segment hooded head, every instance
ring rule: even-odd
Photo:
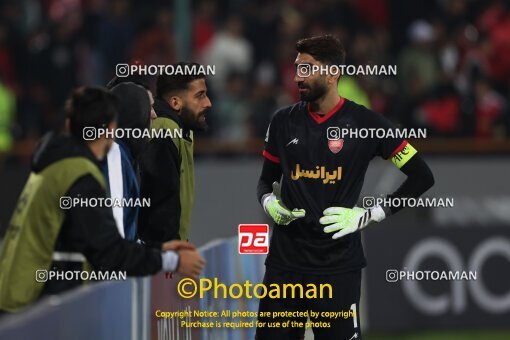
[[[125,129],[149,129],[151,120],[151,105],[149,96],[146,89],[139,85],[129,82],[121,83],[113,87],[111,91],[118,99],[119,103],[118,107],[119,111],[118,118],[118,128]],[[148,141],[147,139],[141,138],[134,138],[129,134],[125,133],[124,135],[129,137],[125,137],[121,139],[127,146],[135,159],[136,159]]]
[[[106,88],[110,90],[114,87],[122,83],[126,83],[131,82],[141,86],[145,88],[149,96],[151,104],[151,119],[157,118],[155,111],[152,106],[153,106],[154,102],[153,94],[149,86],[150,80],[148,77],[134,74],[132,74],[126,77],[120,77],[116,76],[107,83]]]

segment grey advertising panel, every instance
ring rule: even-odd
[[[367,290],[369,326],[371,330],[379,331],[421,329],[472,328],[508,328],[510,317],[510,228],[505,226],[497,227],[476,227],[436,228],[429,225],[391,225],[391,221],[386,221],[384,226],[378,226],[364,233],[364,241],[368,264],[365,280]]]

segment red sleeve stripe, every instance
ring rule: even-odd
[[[405,140],[400,144],[401,145],[397,147],[389,157],[388,159],[389,159],[393,158],[396,154],[403,150],[407,144],[407,141]]]
[[[273,155],[265,150],[262,153],[263,156],[269,160],[275,163],[280,163],[280,159],[277,157]]]

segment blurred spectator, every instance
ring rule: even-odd
[[[497,137],[505,136],[504,125],[504,121],[508,118],[506,117],[507,104],[502,96],[498,94],[486,79],[477,79],[474,84],[475,104],[476,102],[475,111],[476,123],[475,136],[480,138]]]
[[[497,82],[505,86],[509,86],[510,72],[510,58],[507,57],[510,55],[510,4],[506,1],[494,1],[479,18],[478,25],[481,31],[489,36],[491,47],[491,51],[489,58],[491,77]]]
[[[98,21],[95,38],[97,42],[97,47],[101,54],[104,61],[104,70],[109,76],[113,72],[116,64],[126,62],[126,58],[129,47],[134,39],[135,31],[134,23],[130,13],[130,2],[126,0],[113,0],[107,8],[107,12],[102,15]]]
[[[370,101],[367,94],[359,85],[355,78],[351,76],[342,76],[339,81],[338,85],[338,89],[340,96],[344,97],[368,108],[371,108]]]
[[[173,12],[166,8],[164,8],[154,13],[154,21],[149,28],[139,34],[136,39],[131,50],[131,59],[140,60],[147,65],[170,64],[175,61],[175,42],[172,34]]]
[[[455,89],[449,85],[444,86],[436,89],[436,90],[421,98],[418,102],[417,108],[412,113],[411,122],[407,122],[406,126],[419,127],[424,127],[428,128],[428,135],[433,136],[457,136],[462,133],[463,129],[461,111],[461,101]]]
[[[387,27],[389,19],[388,6],[388,0],[356,0],[354,4],[361,18],[371,23],[375,26],[382,27]]]
[[[195,14],[193,17],[193,54],[199,61],[204,51],[208,46],[215,34],[215,21],[216,9],[214,1],[205,0],[200,2],[198,6]]]
[[[246,13],[245,24],[246,37],[253,46],[253,54],[254,64],[257,65],[263,62],[274,61],[276,57],[278,44],[278,39],[267,39],[276,34],[280,30],[282,18],[282,3],[269,0],[249,1]]]
[[[431,24],[422,20],[413,23],[408,32],[411,44],[410,46],[404,49],[399,58],[398,73],[402,89],[405,95],[418,96],[430,90],[437,84],[439,76],[439,70],[433,47],[433,43],[435,39],[433,28]]]
[[[14,93],[0,81],[0,168],[3,161],[5,154],[11,150],[12,146],[12,136],[11,131],[15,114],[15,100]]]
[[[204,53],[203,59],[203,64],[210,65],[215,65],[216,74],[210,80],[212,87],[212,91],[216,94],[220,94],[225,88],[226,77],[233,72],[238,72],[245,73],[249,72],[252,65],[252,48],[249,42],[243,36],[243,24],[240,17],[231,14],[227,19],[222,30],[215,34],[208,48]]]
[[[398,76],[372,76],[344,77],[340,82],[339,91],[345,96],[406,125],[430,128],[433,135],[450,136],[475,136],[490,138],[507,134],[508,109],[510,92],[510,2],[502,0],[483,1],[453,0],[422,2],[375,0],[339,1],[273,0],[226,0],[222,1],[200,0],[191,4],[192,51],[188,51],[195,61],[216,66],[216,75],[210,78],[210,94],[218,105],[218,122],[213,121],[207,135],[234,140],[250,135],[264,136],[270,116],[278,106],[283,106],[299,99],[294,78],[295,41],[303,37],[327,32],[337,35],[346,47],[348,64],[398,65]],[[16,96],[14,140],[36,139],[55,126],[60,119],[63,100],[74,86],[84,84],[103,84],[114,75],[116,64],[137,60],[144,64],[168,64],[176,62],[176,52],[181,43],[176,37],[176,13],[171,1],[153,0],[133,3],[127,0],[51,0],[47,1],[23,0],[3,0],[0,4],[0,80]],[[228,107],[246,106],[249,102],[247,113],[226,112]],[[243,74],[242,87],[239,80],[228,79],[231,74]]]
[[[9,32],[7,27],[0,23],[0,78],[4,84],[8,85],[12,89],[14,89],[16,85],[16,80],[17,76],[12,53],[13,51],[9,48],[8,39]]]
[[[250,120],[254,130],[253,131],[254,136],[261,138],[265,138],[268,127],[268,124],[273,114],[278,101],[279,89],[274,85],[276,73],[276,71],[271,63],[261,63],[255,73],[253,85],[248,87],[251,92],[250,99],[251,116]]]
[[[251,137],[251,133],[249,125],[250,111],[250,107],[246,92],[247,92],[244,75],[239,73],[232,73],[227,77],[224,91],[216,103],[213,116],[216,122],[216,136],[223,139],[231,141],[242,141]]]

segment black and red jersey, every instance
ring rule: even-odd
[[[326,208],[333,206],[353,208],[358,200],[369,163],[376,155],[388,159],[401,150],[406,142],[399,138],[338,138],[335,129],[395,129],[394,125],[381,115],[342,97],[338,104],[328,113],[322,116],[310,110],[307,102],[301,102],[277,111],[271,122],[266,139],[266,143],[263,155],[271,161],[280,164],[282,171],[282,202],[290,209],[297,208],[306,210],[306,217],[295,221],[286,226],[275,225],[266,265],[282,269],[307,273],[337,273],[361,268],[366,265],[359,231],[334,241],[318,221]]]

